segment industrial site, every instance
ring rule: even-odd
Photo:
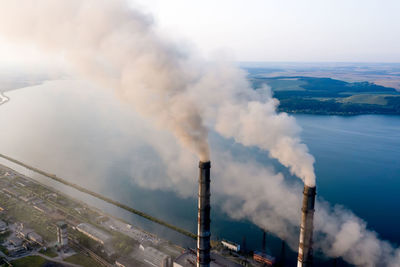
[[[239,244],[226,240],[211,240],[210,215],[210,162],[199,162],[199,196],[197,248],[183,248],[136,227],[86,204],[72,199],[63,193],[42,184],[5,166],[0,165],[0,202],[1,260],[5,266],[23,266],[24,262],[37,261],[41,264],[45,262],[55,263],[59,266],[116,266],[120,267],[137,266],[181,267],[198,266],[284,266],[272,256],[260,251],[256,251],[244,253]],[[299,254],[299,262],[310,263],[312,249],[310,240],[304,240],[307,244],[300,249],[307,252],[304,256]],[[312,210],[312,204],[309,204],[308,212]],[[309,239],[313,235],[306,233]]]

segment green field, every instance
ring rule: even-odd
[[[64,261],[80,265],[84,267],[91,267],[98,266],[98,263],[89,256],[85,255],[85,254],[81,252],[74,255],[64,259]]]
[[[44,240],[52,242],[56,240],[56,235],[55,228],[52,232],[49,227],[51,221],[49,217],[45,216],[40,212],[25,203],[18,200],[12,198],[8,198],[5,196],[0,196],[0,200],[3,206],[9,208],[7,214],[11,217],[17,221],[22,221],[36,232],[41,236],[42,236]]]
[[[42,249],[38,252],[40,253],[48,257],[49,257],[53,258],[58,256],[58,254],[53,250],[55,249],[48,248],[45,252],[44,249]]]
[[[49,262],[45,259],[39,256],[29,256],[22,258],[11,262],[11,263],[13,266],[14,267],[28,267],[26,266],[33,267],[40,267],[45,265],[45,264]]]
[[[386,106],[388,102],[386,98],[388,95],[365,94],[357,94],[359,95],[355,95],[348,97],[342,98],[338,98],[337,102],[344,103],[349,103],[366,104],[379,105]]]
[[[274,91],[303,91],[307,90],[300,86],[307,84],[305,83],[307,82],[298,79],[298,78],[284,78],[280,79],[271,79],[266,82]]]

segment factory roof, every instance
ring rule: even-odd
[[[185,267],[197,266],[196,265],[197,261],[196,254],[190,250],[185,252],[176,258],[175,261],[174,266]],[[220,266],[229,267],[238,267],[242,266],[227,259],[220,255],[213,253],[211,253],[211,261],[210,266],[213,267],[222,267]]]
[[[44,213],[48,213],[52,212],[52,209],[45,204],[43,203],[39,203],[33,206],[36,210],[37,210]]]
[[[17,230],[17,234],[18,234],[24,237],[27,237],[28,235],[29,234],[34,231],[28,228],[20,228],[18,229]]]
[[[169,260],[171,260],[171,257],[160,251],[152,247],[149,246],[147,247],[142,246],[144,245],[140,245],[140,249],[143,251],[144,261],[153,265],[160,266],[162,266],[162,262],[169,259],[170,258]]]
[[[39,243],[42,243],[43,241],[42,237],[38,234],[36,232],[32,232],[28,234],[28,238],[32,241]]]
[[[86,223],[82,223],[78,225],[77,225],[76,229],[81,232],[87,235],[93,239],[103,244],[111,238],[111,236],[107,233],[102,230],[99,229],[92,225]]]
[[[21,246],[23,242],[23,240],[17,237],[13,237],[9,239],[9,242],[16,247]]]
[[[240,250],[240,245],[236,243],[230,241],[224,240],[222,240],[221,243],[224,247],[228,248],[228,249],[236,251],[236,252]]]
[[[134,264],[133,262],[130,258],[126,257],[120,257],[122,258],[118,258],[115,262],[116,266],[121,267],[134,267],[136,262]]]
[[[3,191],[13,196],[18,197],[20,194],[12,188],[10,187],[8,188],[3,188]]]

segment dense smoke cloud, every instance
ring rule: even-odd
[[[1,21],[0,30],[5,36],[25,41],[29,40],[44,49],[57,53],[63,53],[68,61],[85,76],[97,82],[105,87],[115,88],[123,100],[128,102],[134,109],[146,117],[152,119],[154,123],[168,129],[187,147],[198,154],[199,158],[204,161],[209,159],[209,150],[207,142],[207,130],[204,126],[201,116],[193,100],[187,95],[188,87],[197,80],[196,73],[191,71],[191,59],[174,46],[155,35],[153,31],[151,19],[136,11],[130,9],[125,1],[81,1],[77,0],[67,1],[52,0],[36,1],[24,0],[26,1],[1,1],[0,17]]]
[[[218,168],[214,171],[216,176],[220,178],[220,184],[216,184],[220,194],[225,196],[222,206],[231,217],[239,219],[249,219],[263,229],[275,234],[286,241],[295,252],[298,246],[298,229],[301,207],[302,187],[285,183],[282,173],[277,174],[272,170],[253,162],[239,162],[229,156],[217,155],[222,158]],[[338,205],[333,206],[322,200],[317,200],[314,227],[314,251],[321,251],[329,257],[341,257],[346,261],[354,265],[371,267],[378,266],[400,266],[400,249],[394,247],[388,242],[380,240],[376,232],[367,229],[367,223],[348,210]],[[242,177],[252,177],[248,180]]]
[[[252,90],[243,73],[239,70],[223,64],[208,66],[181,52],[177,47],[158,37],[155,33],[150,19],[137,11],[130,9],[125,1],[56,1],[46,0],[38,2],[26,0],[17,2],[3,1],[0,13],[1,20],[0,31],[7,37],[31,41],[39,46],[57,53],[63,53],[81,73],[107,87],[115,88],[123,100],[128,102],[134,109],[157,124],[167,128],[186,146],[196,152],[202,161],[209,160],[209,150],[207,142],[207,130],[203,123],[202,111],[211,121],[216,117],[215,126],[218,132],[227,137],[233,137],[238,142],[268,150],[271,156],[277,159],[310,186],[316,185],[313,167],[314,160],[298,137],[299,129],[293,118],[284,113],[277,114],[275,110],[277,103],[266,90]]]
[[[247,80],[244,72],[226,63],[205,64],[182,52],[174,45],[162,39],[156,35],[150,18],[132,9],[123,1],[84,1],[72,0],[12,1],[0,0],[0,33],[14,39],[33,42],[44,49],[63,54],[82,75],[104,87],[116,89],[118,95],[139,113],[161,127],[156,130],[140,121],[136,127],[144,127],[132,135],[130,130],[115,122],[115,126],[126,130],[126,139],[101,144],[107,147],[114,147],[114,153],[122,153],[133,142],[139,152],[140,144],[147,143],[160,162],[151,162],[155,156],[150,153],[147,161],[139,156],[132,164],[134,181],[142,187],[175,190],[183,196],[191,195],[192,176],[196,169],[189,167],[194,160],[193,155],[175,143],[173,138],[161,129],[166,128],[187,147],[198,154],[201,160],[209,160],[206,126],[225,137],[247,146],[254,146],[269,151],[270,156],[277,159],[310,186],[315,185],[314,160],[299,138],[300,129],[293,118],[284,113],[276,113],[278,101],[272,97],[269,89],[265,87],[253,90]],[[288,184],[280,173],[252,161],[239,162],[231,153],[212,148],[215,155],[213,162],[214,189],[222,201],[222,208],[234,218],[248,218],[261,227],[288,241],[292,248],[296,247],[298,240],[298,227],[300,218],[301,188],[298,184]],[[382,262],[389,266],[399,266],[399,252],[388,243],[378,239],[376,233],[366,230],[366,223],[347,210],[336,207],[332,208],[326,203],[318,201],[315,216],[316,246],[329,256],[342,257],[349,262],[365,266],[378,266]],[[53,142],[60,143],[61,138],[44,138],[44,126],[41,130],[42,144]],[[69,156],[70,161],[75,152],[82,158],[86,150],[80,147],[79,153],[71,149]],[[103,114],[108,121],[118,121],[118,116],[113,114]],[[12,134],[8,140],[15,138]],[[152,172],[145,171],[151,167]]]
[[[342,206],[336,205],[332,208],[327,202],[319,201],[316,204],[315,231],[316,229],[315,243],[317,248],[322,250],[327,255],[333,257],[342,257],[345,261],[358,266],[387,266],[394,267],[400,266],[400,248],[395,248],[388,242],[380,240],[377,233],[367,229],[367,223]]]
[[[270,157],[277,159],[280,163],[289,168],[292,173],[300,178],[309,186],[315,186],[314,161],[313,156],[309,154],[307,146],[301,142],[299,136],[301,129],[297,124],[294,118],[285,113],[277,113],[276,109],[279,104],[278,100],[272,97],[271,90],[266,85],[254,91],[246,77],[245,72],[226,63],[220,62],[220,63],[206,66],[208,71],[204,71],[201,81],[193,88],[193,92],[197,95],[201,93],[207,96],[201,98],[198,102],[203,108],[211,128],[215,129],[220,134],[228,138],[232,138],[237,142],[247,146],[251,146],[258,147],[269,152]]]

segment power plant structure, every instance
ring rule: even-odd
[[[58,245],[59,245],[61,249],[65,249],[68,245],[68,238],[67,229],[67,225],[65,222],[61,221],[57,223],[57,239]]]
[[[199,161],[199,175],[198,202],[198,225],[197,248],[197,267],[209,267],[211,259],[210,254],[211,245],[210,244],[210,238],[211,234],[210,229],[210,174],[211,162],[203,162]]]
[[[300,231],[300,236],[298,258],[298,262],[297,267],[309,267],[313,265],[313,251],[312,247],[313,231],[313,224],[314,210],[316,191],[316,187],[310,187],[305,184],[303,194],[302,215]]]

